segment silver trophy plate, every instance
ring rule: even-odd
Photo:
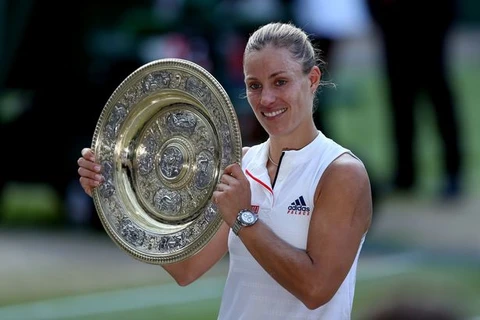
[[[104,183],[93,191],[94,204],[103,226],[107,233],[118,246],[137,259],[151,264],[167,264],[183,260],[197,253],[209,242],[218,230],[222,222],[221,216],[211,198],[214,190],[225,167],[234,162],[240,163],[242,143],[237,116],[230,100],[224,89],[210,73],[195,63],[180,59],[160,59],[141,66],[126,78],[113,93],[102,110],[95,129],[92,145],[97,160],[102,166],[102,173],[105,179]]]

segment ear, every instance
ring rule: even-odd
[[[311,70],[309,76],[310,82],[310,86],[312,93],[316,93],[315,92],[320,84],[321,76],[322,75],[320,70],[318,66],[314,66]]]

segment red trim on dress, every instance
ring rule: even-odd
[[[254,180],[260,184],[265,188],[273,195],[273,190],[267,185],[262,181],[259,179],[255,177],[251,174],[247,168],[246,170],[246,174],[248,175]]]

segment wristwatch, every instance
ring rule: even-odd
[[[257,221],[258,219],[258,215],[246,209],[242,209],[238,214],[236,219],[232,227],[232,231],[233,231],[237,237],[239,232],[242,227],[246,227],[254,225]]]

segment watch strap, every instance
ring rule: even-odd
[[[238,236],[238,234],[241,228],[243,227],[238,219],[236,219],[232,227],[232,232],[233,230],[234,234]]]

